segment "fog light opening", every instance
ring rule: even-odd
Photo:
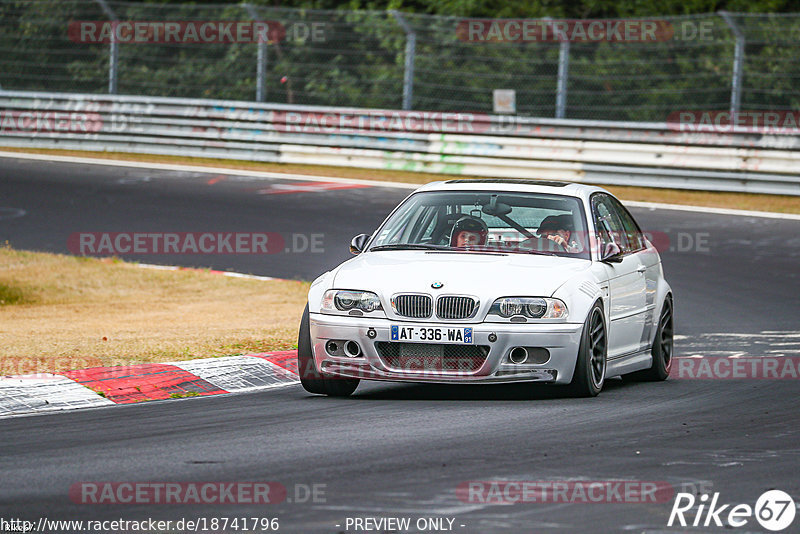
[[[330,340],[325,345],[326,350],[330,355],[334,355],[338,352],[339,348],[338,344],[334,341]]]
[[[344,347],[344,351],[347,356],[352,358],[357,357],[361,355],[361,346],[356,342],[351,340],[346,342]]]
[[[509,361],[514,364],[522,364],[526,362],[528,358],[528,352],[526,348],[522,347],[514,347],[509,354]]]

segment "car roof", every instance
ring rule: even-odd
[[[597,186],[572,182],[525,179],[513,179],[487,178],[485,179],[454,179],[429,183],[417,189],[418,192],[425,191],[461,191],[466,190],[522,192],[553,194],[577,197],[587,199],[594,192],[609,192]]]

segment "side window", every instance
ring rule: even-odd
[[[637,224],[626,208],[619,203],[616,199],[610,198],[621,220],[628,243],[632,252],[643,250],[645,247],[644,239],[641,231]]]
[[[592,198],[592,211],[600,242],[602,248],[605,248],[607,243],[614,242],[619,246],[623,253],[629,253],[630,247],[626,239],[624,228],[616,209],[611,201],[611,197],[604,194],[595,194]]]

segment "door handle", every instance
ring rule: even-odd
[[[644,265],[639,265],[636,270],[638,273],[642,274],[646,271],[647,267]]]

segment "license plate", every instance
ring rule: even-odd
[[[442,343],[465,344],[473,344],[473,327],[467,327],[457,328],[437,327],[409,326],[391,325],[391,341],[408,342]]]

